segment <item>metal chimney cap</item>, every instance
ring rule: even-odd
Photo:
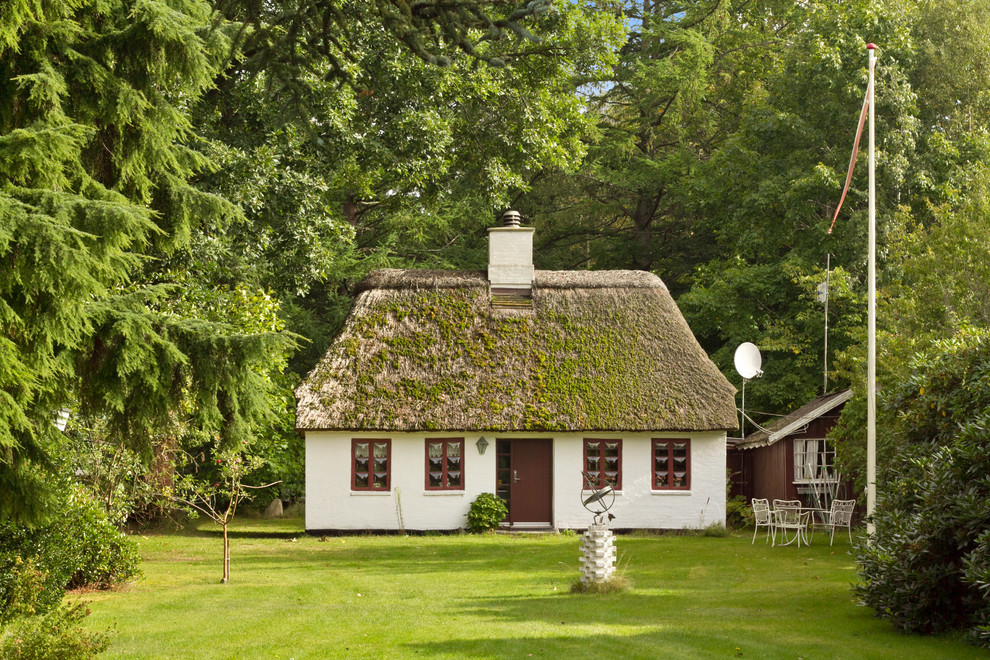
[[[501,216],[503,227],[520,227],[522,218],[519,212],[514,210],[507,210]]]

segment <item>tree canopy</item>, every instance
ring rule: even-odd
[[[184,423],[229,438],[249,433],[255,423],[268,414],[270,389],[262,379],[269,353],[287,351],[291,341],[275,327],[246,329],[184,300],[185,290],[160,272],[162,262],[190,246],[190,238],[202,219],[238,215],[238,209],[228,201],[198,189],[191,180],[209,166],[198,148],[189,113],[190,104],[211,86],[229,52],[229,38],[211,25],[212,9],[207,2],[81,2],[70,3],[14,3],[5,14],[0,32],[0,89],[6,102],[0,110],[0,391],[0,515],[36,521],[45,506],[44,468],[49,464],[49,448],[59,442],[53,422],[60,408],[105,418],[124,443],[147,451],[152,439]]]
[[[295,471],[301,459],[291,431],[291,385],[314,364],[348,311],[354,283],[376,266],[484,268],[485,229],[504,208],[514,205],[537,226],[537,267],[647,269],[664,278],[702,344],[731,379],[731,353],[742,340],[756,342],[765,353],[764,378],[747,393],[754,409],[783,413],[822,391],[827,363],[829,387],[864,388],[865,177],[861,166],[833,235],[825,234],[844,176],[866,78],[866,42],[880,45],[877,83],[881,380],[888,392],[916,372],[912,356],[951,335],[987,326],[990,153],[989,0],[855,0],[843,3],[735,0],[592,2],[401,1],[13,0],[0,19],[0,257],[0,517],[36,521],[46,507],[45,474],[64,439],[51,422],[67,408],[80,426],[148,458],[163,446],[220,447],[263,439],[251,450]],[[847,408],[842,453],[852,464],[858,460],[862,408],[855,398]],[[817,287],[829,278],[828,355]],[[880,436],[896,444],[899,432],[888,418]]]
[[[282,375],[295,342],[288,323],[320,350],[346,309],[348,285],[377,264],[428,257],[450,263],[458,258],[434,247],[438,240],[469,252],[478,246],[464,217],[490,216],[545,166],[573,167],[584,153],[582,138],[591,127],[574,92],[576,81],[610,65],[622,28],[615,15],[584,4],[538,2],[508,9],[500,3],[406,8],[403,3],[216,3],[194,0],[81,0],[69,3],[13,2],[0,23],[0,89],[9,101],[0,110],[0,375],[0,517],[37,522],[46,510],[45,476],[56,448],[65,442],[52,423],[63,409],[149,459],[161,444],[251,441],[260,430],[277,436],[291,425],[291,376]]]

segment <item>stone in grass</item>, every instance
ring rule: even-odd
[[[269,518],[281,517],[283,514],[283,506],[280,498],[275,498],[268,506],[264,512],[264,517]]]

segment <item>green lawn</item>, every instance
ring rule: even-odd
[[[117,629],[108,657],[142,658],[524,658],[528,657],[615,658],[986,658],[986,653],[965,643],[961,637],[925,637],[900,634],[857,604],[849,586],[857,578],[845,537],[832,548],[819,537],[811,548],[771,547],[744,534],[723,538],[669,535],[618,537],[620,571],[633,583],[627,592],[608,595],[571,595],[568,588],[576,579],[579,535],[330,537],[324,541],[304,534],[299,520],[237,522],[232,547],[232,583],[219,585],[221,540],[207,523],[192,533],[139,536],[144,577],[122,591],[78,596],[90,602],[89,627]]]

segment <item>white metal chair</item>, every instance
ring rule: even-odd
[[[834,535],[836,527],[846,527],[848,532],[850,544],[852,543],[851,534],[851,528],[852,516],[856,500],[833,500],[827,519],[824,524],[824,527],[830,530],[830,547],[834,539]]]
[[[753,498],[752,503],[755,525],[753,539],[751,544],[755,543],[755,539],[760,526],[767,527],[767,539],[770,539],[771,535],[774,531],[769,503],[768,499],[763,499]]]
[[[782,545],[788,545],[796,541],[798,546],[803,542],[808,543],[806,536],[810,513],[802,510],[801,502],[797,500],[783,500],[773,499],[772,523],[774,528],[774,546],[776,534],[779,532],[783,540]],[[789,533],[793,534],[788,538]]]

